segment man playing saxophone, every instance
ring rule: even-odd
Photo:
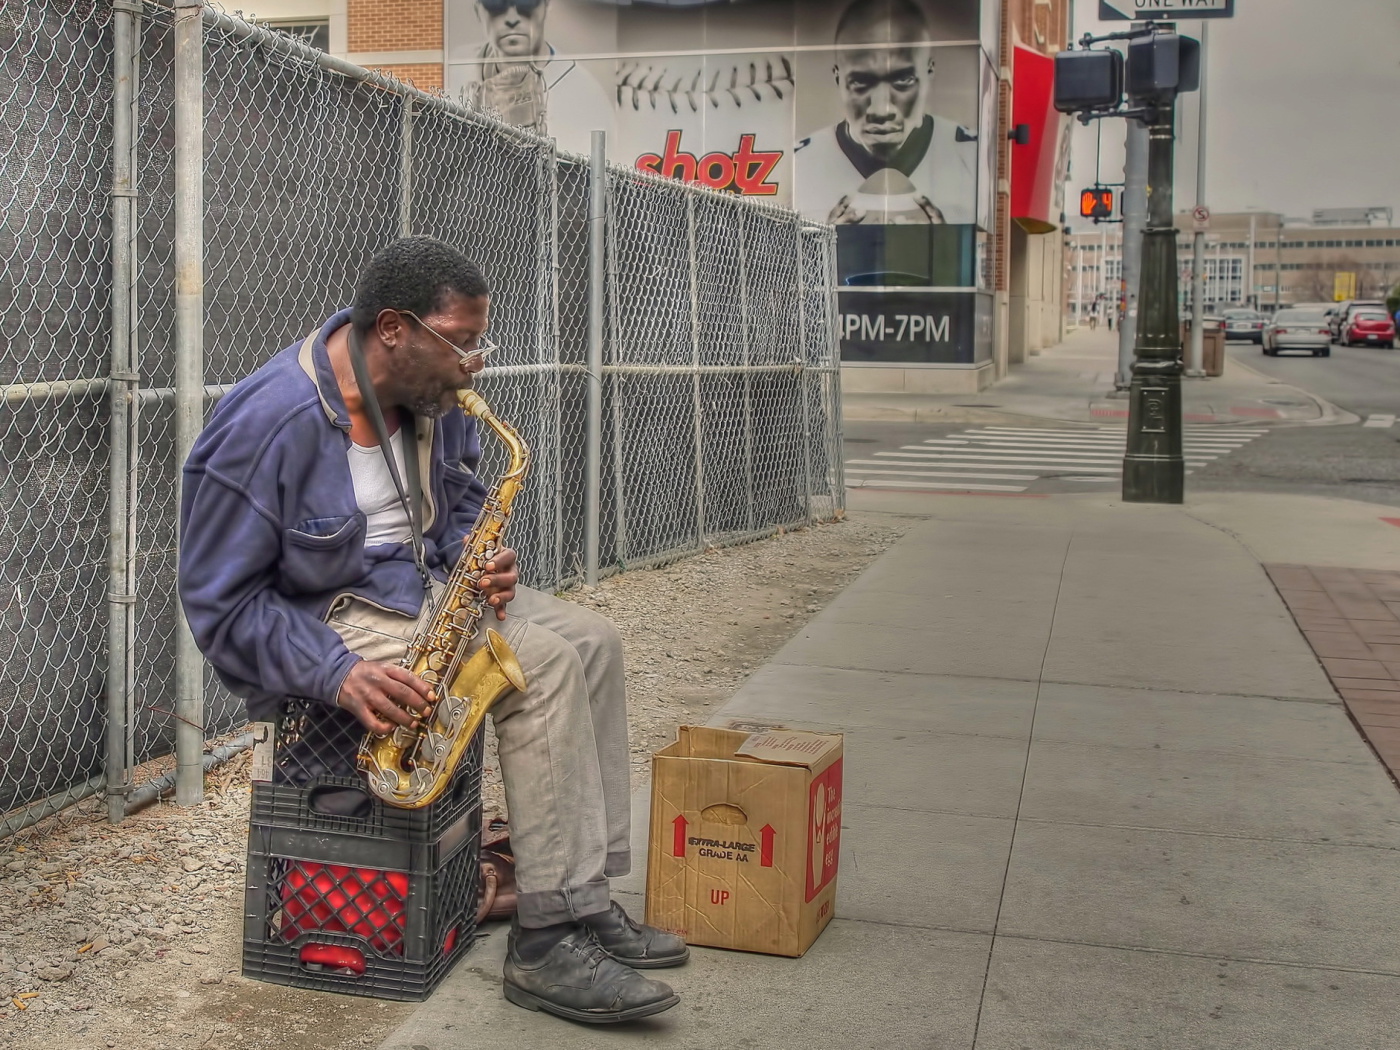
[[[179,592],[194,638],[225,684],[244,699],[253,720],[271,720],[286,697],[300,697],[349,712],[375,735],[413,724],[435,698],[429,685],[398,663],[471,532],[487,490],[474,473],[481,455],[476,423],[458,408],[458,394],[484,366],[490,294],[480,269],[452,247],[428,237],[398,239],[373,257],[359,280],[352,304],[243,380],[221,401],[183,468]],[[583,1022],[611,1022],[655,1014],[679,1002],[671,988],[636,971],[685,963],[689,952],[680,938],[634,922],[610,896],[608,879],[630,870],[629,761],[621,641],[614,626],[596,613],[517,584],[515,552],[502,548],[487,565],[481,584],[496,629],[518,656],[528,686],[506,692],[492,710],[511,821],[519,900],[505,964],[504,993],[514,1003]],[[402,478],[419,478],[418,520]],[[483,644],[485,621],[468,652]]]

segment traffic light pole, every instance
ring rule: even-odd
[[[1205,294],[1205,231],[1196,229],[1193,240],[1193,261],[1191,287],[1192,299],[1192,317],[1190,331],[1190,341],[1185,373],[1187,377],[1198,378],[1205,377],[1203,352],[1204,344]],[[1206,56],[1208,52],[1209,21],[1203,21],[1201,33],[1202,63],[1199,95],[1196,188],[1196,204],[1199,209],[1206,204],[1207,107],[1208,95]],[[1221,272],[1217,263],[1216,288],[1221,286]],[[1247,282],[1254,281],[1252,271]]]
[[[1109,397],[1126,398],[1130,389],[1138,325],[1143,232],[1146,224],[1147,201],[1148,129],[1140,120],[1128,119],[1126,133],[1125,185],[1122,197],[1122,272],[1125,306],[1119,334],[1119,361],[1115,379],[1115,390]]]
[[[1138,323],[1130,391],[1127,449],[1124,461],[1122,497],[1125,502],[1181,504],[1184,500],[1184,475],[1181,384],[1182,370],[1178,291],[1177,232],[1174,226],[1173,187],[1175,99],[1157,104],[1149,126],[1148,183],[1149,214],[1143,240]]]

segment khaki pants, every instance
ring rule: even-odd
[[[608,910],[610,899],[608,879],[630,871],[630,767],[621,638],[613,624],[598,613],[529,588],[519,586],[503,623],[489,611],[468,651],[481,648],[487,626],[497,630],[514,649],[528,682],[526,690],[508,692],[492,709],[517,865],[520,922],[525,926],[541,927]],[[394,662],[404,657],[409,640],[428,609],[416,621],[349,598],[331,611],[328,622],[355,652],[367,659]]]

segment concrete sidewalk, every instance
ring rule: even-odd
[[[1063,343],[1028,359],[993,387],[978,394],[934,395],[899,393],[848,393],[843,396],[843,414],[847,420],[870,422],[985,422],[1008,417],[1099,424],[1127,419],[1127,399],[1112,397],[1117,361],[1117,332],[1081,329],[1071,333]],[[1187,422],[1211,424],[1276,422],[1312,425],[1357,422],[1356,417],[1299,388],[1284,384],[1253,370],[1236,358],[1229,358],[1220,377],[1182,380],[1184,415]]]
[[[1123,505],[1100,495],[1010,499],[855,492],[853,514],[908,514],[912,529],[753,677],[715,718],[837,729],[846,733],[846,795],[837,919],[800,961],[701,949],[687,968],[667,972],[684,1001],[669,1014],[618,1029],[587,1029],[508,1005],[499,992],[504,930],[496,926],[431,1000],[383,1045],[386,1050],[654,1045],[691,1048],[957,1048],[961,1050],[1395,1048],[1395,1003],[1400,997],[1400,795],[1355,729],[1260,562],[1400,569],[1400,531],[1381,519],[1400,510],[1302,497],[1208,495],[1184,507]],[[640,915],[647,799],[636,798],[638,875],[618,882],[619,899]]]

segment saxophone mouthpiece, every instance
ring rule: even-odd
[[[479,417],[490,411],[484,399],[475,390],[467,389],[458,392],[459,405],[467,415]]]

